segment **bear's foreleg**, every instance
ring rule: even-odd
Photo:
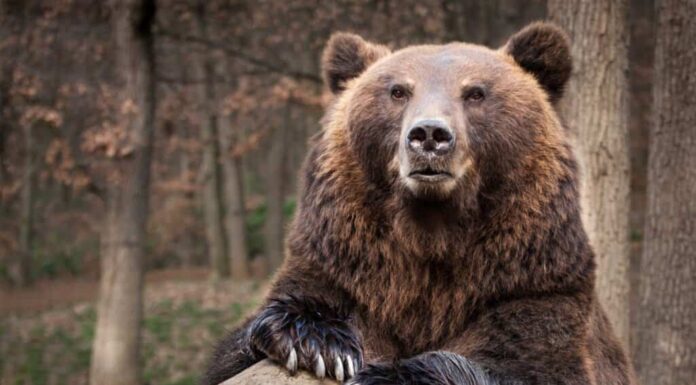
[[[349,296],[327,280],[318,268],[298,259],[291,259],[278,276],[265,303],[254,316],[220,343],[215,351],[204,381],[205,385],[216,385],[231,377],[264,358],[268,358],[286,368],[292,375],[301,369],[310,371],[318,377],[331,377],[341,382],[352,377],[363,365],[362,337],[352,321],[353,302]]]
[[[445,344],[442,349],[460,354],[483,368],[496,383],[502,385],[544,385],[549,384],[582,385],[595,384],[592,367],[593,360],[587,348],[588,315],[592,300],[583,294],[555,295],[541,296],[503,301],[482,312],[476,320],[468,324],[463,334]]]
[[[498,383],[492,379],[476,364],[457,354],[444,351],[434,351],[422,354],[418,356],[393,363],[368,364],[349,384],[356,385],[400,385],[404,384],[419,385],[493,385]]]

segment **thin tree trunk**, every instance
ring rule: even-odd
[[[181,246],[178,250],[179,262],[186,267],[191,267],[195,265],[195,249],[193,245],[193,241],[191,236],[188,232],[181,240]],[[191,162],[187,151],[182,151],[179,160],[179,178],[182,183],[187,184],[189,183],[189,174]],[[178,199],[188,200],[188,192],[180,192]],[[189,215],[194,215],[191,211]]]
[[[19,285],[25,286],[29,284],[31,280],[31,271],[33,250],[35,202],[36,174],[36,156],[34,127],[33,123],[29,123],[25,128],[25,162],[22,179],[20,218],[20,228],[19,251],[17,280]]]
[[[220,157],[224,182],[224,189],[223,200],[225,207],[225,225],[227,244],[227,252],[231,269],[231,276],[236,279],[248,279],[250,274],[250,267],[246,239],[246,211],[244,187],[244,172],[242,160],[243,154],[231,153],[232,148],[243,138],[243,133],[241,128],[232,124],[231,116],[222,112],[218,106],[217,110],[219,118],[218,122],[221,152]],[[216,75],[225,78],[229,71],[227,57],[216,58],[209,57],[210,61],[216,63]],[[226,96],[222,85],[218,84],[214,89],[217,101],[222,101]]]
[[[224,187],[220,167],[219,159],[220,153],[219,149],[217,128],[218,120],[215,110],[215,98],[213,86],[213,73],[212,64],[207,58],[203,47],[197,46],[194,55],[194,65],[193,71],[195,79],[205,79],[198,87],[198,100],[201,104],[199,112],[203,144],[203,161],[202,165],[204,172],[203,201],[205,222],[209,256],[212,267],[212,275],[215,280],[229,276],[229,267],[224,226],[224,207],[222,193]],[[208,38],[205,16],[205,2],[198,2],[196,6],[196,11],[198,34],[203,40]]]
[[[271,133],[271,145],[268,156],[267,165],[268,169],[266,182],[267,196],[267,208],[265,228],[265,249],[271,270],[274,271],[282,264],[284,255],[284,212],[285,190],[285,165],[287,149],[286,143],[287,133],[290,123],[290,106],[285,106],[285,112],[284,125],[278,127]]]
[[[5,63],[4,57],[4,52],[0,51],[0,185],[3,185],[8,180],[7,155],[7,138],[11,129],[8,119],[9,111],[7,111],[9,102],[9,93],[11,78],[11,67]],[[4,209],[4,207],[0,206],[0,210]],[[0,12],[2,12],[1,5],[0,7]]]
[[[239,137],[239,132],[235,133],[229,117],[221,116],[219,121],[221,145],[223,149],[220,160],[222,165],[224,180],[225,223],[227,232],[227,252],[230,260],[232,277],[236,279],[245,279],[249,277],[249,267],[246,243],[246,219],[242,163],[241,154],[230,154],[230,150],[236,141],[235,137]]]
[[[616,333],[625,346],[629,348],[629,282],[628,278],[629,260],[629,173],[627,81],[626,77],[628,32],[626,25],[626,0],[587,1],[583,0],[549,0],[549,17],[568,31],[572,41],[572,52],[575,69],[561,106],[561,111],[577,141],[576,145],[582,173],[581,200],[584,225],[597,257],[597,292],[601,303],[606,310]]]
[[[117,52],[117,75],[121,84],[121,105],[117,106],[119,122],[129,133],[129,142],[124,145],[131,150],[126,155],[112,159],[113,171],[118,179],[118,183],[111,183],[107,190],[105,227],[102,242],[102,271],[97,322],[90,369],[90,385],[136,385],[141,383],[140,330],[143,308],[142,301],[144,244],[148,209],[148,199],[155,105],[154,60],[152,27],[156,12],[154,0],[113,0],[112,13]]]
[[[658,2],[658,17],[653,98],[653,124],[651,128],[648,164],[648,205],[641,267],[642,277],[638,318],[636,364],[641,382],[646,385],[692,385],[696,377],[696,134],[696,57],[693,52],[696,39],[696,0],[666,0]]]
[[[186,232],[180,241],[180,247],[176,247],[178,258],[182,266],[188,267],[192,267],[196,265],[197,256],[200,256],[199,248],[195,247],[200,243],[193,238],[197,237],[190,232]],[[179,182],[187,186],[203,180],[202,178],[196,178],[194,172],[202,169],[194,170],[193,163],[188,149],[183,149],[179,152],[178,165]],[[179,43],[176,50],[175,61],[183,62],[185,53],[188,53],[188,46]],[[178,193],[177,199],[187,202],[198,198],[197,194],[193,194],[187,189]],[[184,126],[173,133],[175,137],[190,138],[189,128]],[[189,69],[185,66],[179,66],[178,70],[179,76],[183,79],[188,79],[187,73]],[[195,207],[189,207],[187,203],[186,209],[188,215],[195,216]],[[196,174],[203,174],[199,172]]]
[[[629,221],[629,226],[631,230],[630,255],[630,309],[631,351],[636,352],[636,337],[639,303],[639,288],[642,277],[640,271],[642,252],[642,242],[635,238],[642,240],[647,204],[647,166],[649,146],[649,134],[651,123],[655,39],[657,23],[654,0],[638,0],[630,3],[628,17],[631,33],[631,42],[629,46],[629,112],[629,134],[631,166],[631,182],[630,191],[631,199]]]

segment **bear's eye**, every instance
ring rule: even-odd
[[[402,100],[406,98],[407,96],[407,92],[402,86],[396,85],[391,88],[391,95],[392,99],[397,100]]]
[[[464,95],[464,99],[469,102],[473,102],[475,103],[483,101],[485,98],[485,94],[484,90],[480,87],[472,87],[466,91]]]

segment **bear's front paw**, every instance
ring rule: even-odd
[[[348,321],[348,317],[319,304],[311,303],[290,297],[272,300],[262,311],[249,327],[250,344],[252,348],[286,367],[291,374],[295,374],[298,369],[304,369],[314,373],[318,378],[331,377],[340,382],[352,378],[362,365],[362,345],[359,333]]]

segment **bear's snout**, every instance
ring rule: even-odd
[[[434,119],[426,119],[417,121],[409,130],[406,137],[407,147],[409,151],[428,156],[443,156],[449,154],[454,149],[455,143],[455,136],[450,127],[440,120]]]

